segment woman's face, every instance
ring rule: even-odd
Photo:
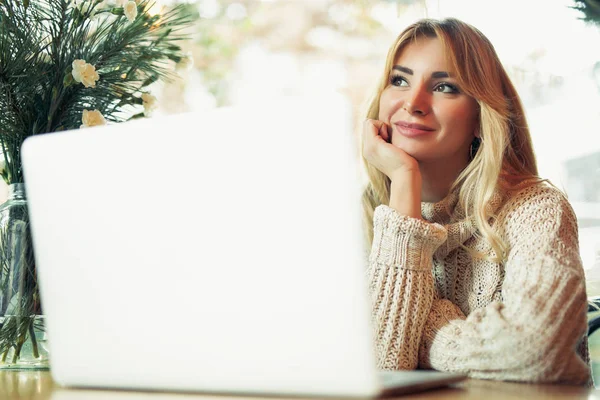
[[[391,143],[400,148],[419,161],[461,161],[468,162],[469,150],[478,120],[478,106],[476,100],[463,93],[456,83],[454,72],[447,63],[443,53],[444,49],[439,39],[423,37],[407,45],[396,57],[388,85],[380,96],[379,120],[389,124],[391,132]]]

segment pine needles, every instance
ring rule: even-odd
[[[143,111],[152,99],[147,87],[159,80],[170,80],[173,76],[172,64],[181,62],[184,57],[179,42],[189,39],[186,29],[194,22],[195,14],[185,5],[176,6],[163,14],[149,14],[153,4],[150,0],[117,0],[120,4],[99,0],[0,0],[0,148],[5,166],[0,174],[8,185],[23,182],[20,150],[23,142],[29,136],[89,126],[106,121],[121,122],[146,115]],[[40,355],[35,333],[40,327],[41,307],[26,205],[3,211],[0,230],[0,364],[18,362],[25,345],[31,345],[32,355],[36,358]]]
[[[71,3],[65,0],[0,0],[0,148],[4,155],[5,168],[2,176],[8,184],[23,182],[20,154],[20,147],[27,136],[78,128],[82,123],[83,110],[98,110],[107,121],[120,122],[143,116],[143,112],[132,112],[143,104],[142,95],[147,87],[158,80],[169,80],[173,73],[169,64],[181,62],[183,56],[180,41],[189,39],[185,31],[194,21],[186,5],[176,6],[163,14],[150,15],[149,11],[154,4],[147,0],[136,3],[137,15],[131,22],[126,14],[124,7],[98,0],[75,0],[79,3]],[[73,64],[74,60],[83,60],[94,67],[99,76],[95,86],[88,86],[73,80]]]
[[[579,18],[589,23],[600,25],[600,0],[574,0],[575,5],[571,7],[583,13],[583,17]]]
[[[28,338],[30,339],[34,356],[39,357],[34,327],[36,315],[41,314],[41,305],[39,299],[39,292],[35,268],[35,262],[26,206],[22,205],[7,210],[6,220],[11,220],[10,224],[4,224],[0,230],[0,314],[3,318],[0,322],[0,363],[10,362],[16,363],[21,354],[22,348]],[[7,361],[7,356],[12,349],[12,359]]]

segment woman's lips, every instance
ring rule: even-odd
[[[410,123],[402,121],[399,121],[394,123],[399,133],[405,136],[410,137],[416,137],[424,135],[431,133],[436,130],[423,124]]]

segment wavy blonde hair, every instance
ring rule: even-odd
[[[379,99],[384,89],[389,85],[390,75],[396,57],[407,45],[422,37],[438,38],[446,51],[444,55],[455,73],[455,77],[463,92],[476,100],[479,107],[479,122],[478,127],[481,143],[477,152],[466,168],[458,176],[450,190],[459,189],[459,202],[468,217],[473,216],[477,231],[491,246],[495,255],[474,254],[477,256],[499,262],[506,260],[507,245],[492,229],[489,221],[495,216],[488,205],[497,189],[507,189],[515,184],[538,176],[537,166],[528,127],[520,99],[491,42],[475,27],[454,18],[441,20],[422,19],[406,28],[398,37],[389,50],[386,60],[384,73],[367,107],[367,119],[379,119]],[[368,179],[368,183],[363,194],[363,207],[369,245],[373,239],[373,217],[375,208],[381,204],[388,204],[390,199],[390,178],[370,165],[363,157]]]

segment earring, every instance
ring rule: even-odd
[[[470,148],[470,159],[473,160],[478,151],[481,144],[481,140],[479,137],[475,137],[472,142]]]

